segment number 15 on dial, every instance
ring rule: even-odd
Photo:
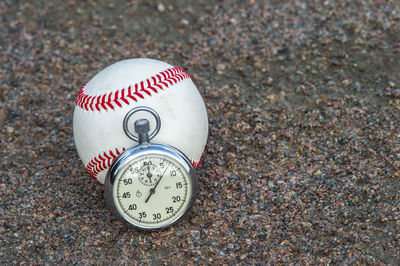
[[[136,131],[139,135],[139,145],[128,149],[123,153],[114,161],[107,174],[105,185],[105,198],[109,207],[117,217],[129,224],[137,228],[145,230],[153,230],[167,227],[179,221],[186,214],[193,203],[197,192],[197,179],[194,173],[193,167],[189,159],[181,152],[173,147],[167,145],[161,144],[150,143],[148,135],[148,121],[138,120],[135,124]]]

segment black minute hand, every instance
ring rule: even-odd
[[[145,203],[147,203],[151,196],[152,195],[155,193],[155,190],[158,185],[160,182],[162,178],[165,174],[169,166],[170,165],[168,165],[165,170],[164,172],[159,179],[154,187],[150,189],[150,193],[146,200],[145,199]]]

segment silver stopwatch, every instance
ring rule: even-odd
[[[197,181],[191,161],[180,151],[174,147],[163,144],[150,143],[150,141],[159,131],[161,127],[161,121],[159,115],[152,109],[148,107],[136,107],[127,114],[123,122],[123,127],[127,136],[139,143],[139,145],[129,148],[118,157],[112,164],[107,173],[105,184],[105,197],[107,204],[114,214],[125,222],[137,228],[145,230],[153,230],[167,227],[177,222],[186,214],[193,203],[198,189]],[[128,123],[131,116],[138,111],[145,111],[151,113],[156,121],[156,127],[150,135],[150,125],[148,119],[137,119],[134,124],[136,135],[129,131]]]

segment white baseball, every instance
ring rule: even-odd
[[[199,163],[207,140],[208,130],[208,122],[206,109],[202,97],[188,74],[179,68],[157,60],[141,58],[124,60],[110,65],[95,76],[82,88],[76,100],[73,121],[73,131],[76,148],[81,159],[90,175],[96,180],[104,184],[106,172],[116,157],[126,149],[137,144],[125,135],[123,128],[123,119],[130,110],[138,106],[145,106],[153,108],[159,115],[161,119],[161,129],[151,142],[171,145],[180,150],[189,158],[196,168]],[[135,114],[140,118],[149,118],[151,130],[155,128],[155,120],[146,112]]]

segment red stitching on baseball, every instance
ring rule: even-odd
[[[196,162],[197,161],[191,160],[190,160],[192,164],[195,169],[199,166],[201,159],[200,157],[200,160]]]
[[[103,153],[96,156],[89,161],[86,166],[86,169],[89,174],[94,180],[98,181],[97,176],[100,172],[105,170],[109,168],[113,162],[120,154],[126,150],[127,149],[123,148],[121,153],[118,149],[113,150],[115,151],[110,150],[108,153],[104,152]],[[198,167],[201,161],[201,157],[199,161],[190,160],[194,168]]]
[[[109,95],[108,99],[107,104],[112,110],[114,110],[114,106],[111,104],[112,98],[111,100],[112,95],[112,91]]]
[[[135,97],[132,95],[131,86],[128,87],[128,92],[127,97],[129,97],[131,99],[135,101],[137,101]]]
[[[147,84],[148,88],[150,88],[153,92],[158,93],[157,89],[152,86],[150,80],[151,79],[147,79]]]
[[[178,67],[174,67],[161,72],[138,83],[130,85],[127,89],[122,88],[108,94],[107,93],[100,95],[92,96],[85,93],[85,84],[81,89],[76,100],[76,106],[88,111],[113,110],[117,107],[121,108],[124,104],[129,105],[129,99],[137,102],[139,98],[142,99],[153,94],[165,89],[185,79],[190,77],[184,70]]]
[[[157,81],[155,77],[152,77],[152,78],[154,85],[155,87],[156,85],[159,89],[163,89],[163,88],[159,83],[158,85]]]
[[[97,181],[97,175],[102,171],[109,168],[114,160],[122,153],[117,149],[113,150],[115,151],[109,150],[108,154],[105,152],[93,158],[87,163],[86,168],[87,171],[91,177]],[[122,152],[125,151],[125,147],[124,149],[123,147]]]

